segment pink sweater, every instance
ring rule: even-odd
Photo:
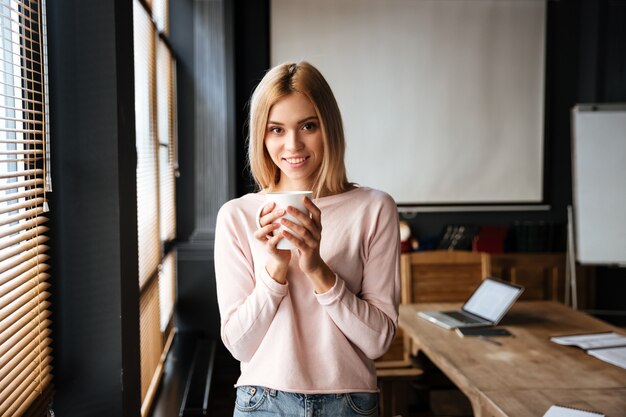
[[[252,237],[256,227],[255,214],[264,201],[263,194],[249,194],[226,203],[218,213],[215,244],[215,264],[222,340],[233,356],[241,362],[241,375],[236,385],[258,385],[284,391],[304,393],[335,393],[361,391],[376,392],[377,386],[373,360],[385,353],[395,333],[397,321],[400,285],[399,270],[399,230],[396,204],[388,194],[362,186],[345,193],[313,200],[322,211],[322,227],[321,256],[337,276],[335,285],[326,293],[316,295],[309,280],[298,267],[297,252],[293,252],[286,285],[280,285],[267,274],[265,267],[267,257],[264,245]]]

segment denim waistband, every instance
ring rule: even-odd
[[[315,394],[305,393],[301,393],[286,391],[281,391],[273,388],[258,386],[260,387],[250,386],[246,386],[246,387],[251,395],[254,395],[258,389],[262,389],[266,391],[270,396],[275,397],[280,393],[288,395],[292,395],[298,398],[310,399],[325,398],[332,397],[337,398],[341,398],[346,394],[342,393],[325,393]]]

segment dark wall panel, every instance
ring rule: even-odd
[[[247,147],[249,107],[249,102],[252,92],[267,70],[270,64],[269,13],[269,0],[236,0],[234,4],[235,74],[236,149],[235,153],[236,157],[237,195],[242,195],[255,190],[254,182],[249,172],[247,161]]]
[[[177,216],[177,239],[184,242],[189,239],[195,229],[195,173],[194,154],[195,150],[194,135],[194,116],[195,112],[193,71],[194,67],[193,6],[193,0],[170,0],[170,30],[169,39],[176,61],[176,72],[178,145],[179,171],[180,175],[176,182],[177,202],[176,206]]]
[[[178,274],[178,288],[176,321],[179,331],[199,333],[216,340],[220,340],[220,321],[217,300],[213,259],[208,259],[205,251],[197,252],[198,257],[193,257],[188,252],[182,260],[179,255]]]
[[[229,1],[208,1],[174,0],[169,3],[172,17],[170,33],[171,44],[177,59],[178,83],[178,121],[180,177],[177,182],[178,262],[178,279],[176,325],[181,332],[193,332],[219,339],[219,313],[217,307],[213,261],[213,244],[216,215],[222,204],[235,196],[236,177],[235,172],[235,126],[234,5]]]
[[[139,411],[138,312],[135,176],[133,83],[132,38],[132,2],[56,0],[48,3],[49,63],[53,191],[50,196],[52,240],[52,305],[54,370],[56,391],[54,407],[58,416],[137,416]]]

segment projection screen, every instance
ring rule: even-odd
[[[287,61],[307,60],[320,69],[333,89],[342,112],[347,144],[346,164],[350,181],[388,191],[399,204],[411,205],[456,204],[541,203],[543,198],[543,149],[544,81],[546,3],[540,0],[271,0],[271,65]]]

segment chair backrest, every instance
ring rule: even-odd
[[[490,275],[490,268],[489,255],[485,253],[464,251],[424,251],[405,254],[401,256],[402,295],[402,303],[433,302],[459,302],[466,301],[484,278]]]
[[[524,286],[525,290],[519,299],[526,300],[547,300],[562,301],[564,296],[565,278],[565,253],[515,254],[495,254],[490,256],[490,264],[492,272],[501,279]]]

